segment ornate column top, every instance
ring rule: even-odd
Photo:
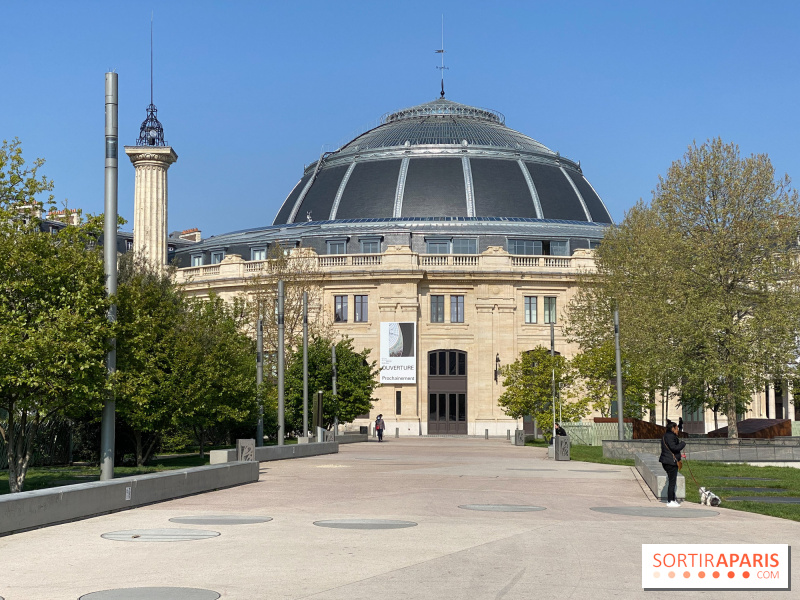
[[[152,161],[164,163],[168,166],[177,161],[178,156],[171,146],[125,146],[124,149],[134,166],[137,162],[144,161]]]

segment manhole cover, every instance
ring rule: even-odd
[[[800,504],[800,497],[782,497],[776,496],[768,497],[764,496],[760,497],[752,496],[738,496],[734,497],[728,497],[724,499],[727,501],[748,501],[772,504]]]
[[[460,505],[459,508],[469,510],[499,512],[530,512],[547,510],[543,507],[523,505],[491,504],[471,504],[467,505]]]
[[[395,529],[412,527],[417,526],[416,522],[397,520],[369,519],[338,519],[332,520],[315,521],[313,524],[320,527],[346,529]]]
[[[776,479],[768,478],[746,477],[712,477],[712,479],[729,480],[737,480],[758,481],[779,481]]]
[[[722,487],[717,489],[726,491],[745,492],[783,492],[788,490],[781,488],[777,488],[755,487]]]
[[[141,587],[137,588],[126,588],[98,591],[81,596],[79,600],[203,600],[216,600],[221,597],[219,593],[211,590],[192,588],[168,587]]]
[[[197,525],[228,525],[265,523],[273,520],[272,517],[253,516],[241,515],[200,515],[196,516],[191,516],[170,518],[169,521],[175,523]]]
[[[574,472],[597,473],[614,473],[621,472],[618,470],[609,470],[589,469],[571,469],[568,471]]]
[[[664,505],[656,507],[591,507],[592,511],[610,514],[627,516],[642,517],[667,518],[699,518],[712,517],[720,514],[716,511],[684,507],[676,508],[670,508]]]
[[[109,540],[120,541],[147,542],[170,542],[189,541],[210,538],[220,536],[219,532],[207,530],[184,529],[174,528],[168,528],[166,529],[152,529],[126,530],[107,533],[101,535],[101,537]]]
[[[556,469],[544,468],[507,468],[507,470],[522,471],[556,471]]]

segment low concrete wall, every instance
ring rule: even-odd
[[[769,462],[785,462],[800,461],[800,438],[787,438],[770,440],[760,439],[697,439],[689,438],[683,451],[690,460],[718,462],[746,462],[750,463]],[[603,440],[603,454],[605,458],[624,459],[635,459],[635,453],[643,453],[658,456],[661,452],[661,440]]]
[[[0,535],[94,516],[199,493],[259,481],[258,465],[254,462],[235,462],[223,465],[197,467],[122,478],[106,481],[89,482],[0,496]]]
[[[255,448],[255,457],[257,462],[263,462],[320,455],[338,453],[339,442],[324,442],[322,443],[296,444],[280,446],[264,446]],[[236,449],[228,449],[226,450],[213,450],[209,452],[211,465],[230,463],[236,460]]]
[[[369,438],[368,434],[349,433],[345,434],[340,434],[336,436],[336,442],[340,444],[348,444],[353,443],[368,442]]]
[[[650,488],[654,495],[658,498],[665,501],[667,500],[667,475],[657,457],[651,454],[643,453],[637,453],[634,455],[636,468],[645,482]],[[676,485],[676,498],[680,500],[685,500],[685,477],[679,472],[677,476]]]

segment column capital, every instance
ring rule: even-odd
[[[178,156],[171,146],[125,146],[124,150],[134,165],[141,162],[152,162],[161,163],[168,168],[173,163],[177,161]]]

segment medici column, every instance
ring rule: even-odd
[[[134,251],[155,267],[161,267],[167,265],[167,233],[168,185],[167,172],[170,166],[178,157],[174,150],[164,142],[162,126],[156,117],[157,111],[154,105],[150,104],[147,110],[148,115],[141,127],[137,146],[126,146],[125,151],[135,168],[134,215]]]

